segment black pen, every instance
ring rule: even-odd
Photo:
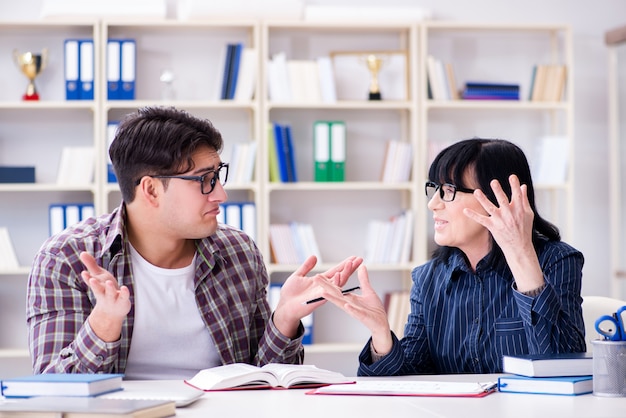
[[[303,305],[315,303],[321,301],[325,299],[326,298],[320,297],[313,299],[302,303]],[[342,290],[342,294],[345,294],[360,289],[360,286],[356,286],[348,289]]]

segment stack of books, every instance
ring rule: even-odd
[[[593,357],[591,353],[559,353],[557,354],[543,354],[512,356],[503,355],[503,372],[515,375],[499,377],[498,382],[498,390],[502,392],[565,395],[579,395],[593,392]]]
[[[520,88],[519,84],[496,83],[486,82],[466,82],[462,95],[463,100],[520,100]]]

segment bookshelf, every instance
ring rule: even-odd
[[[622,26],[605,32],[605,42],[607,47],[608,63],[609,120],[610,190],[611,255],[611,297],[622,300],[626,300],[626,262],[623,255],[626,248],[626,223],[623,218],[624,210],[626,206],[626,187],[625,178],[626,146],[624,146],[624,139],[626,132],[624,125],[626,107],[624,103],[626,96],[626,83],[623,68],[626,63],[626,27]]]
[[[571,32],[567,26],[501,26],[439,22],[405,23],[380,23],[229,20],[225,21],[123,20],[0,23],[0,53],[9,56],[13,48],[50,49],[50,64],[37,81],[42,100],[28,104],[20,100],[27,79],[7,59],[0,64],[3,74],[13,75],[0,94],[0,164],[36,165],[36,184],[0,184],[0,199],[15,203],[0,207],[0,220],[6,219],[21,268],[0,273],[2,300],[0,307],[0,360],[28,357],[23,303],[30,260],[47,236],[47,209],[52,202],[93,201],[97,215],[108,212],[120,204],[120,194],[116,184],[107,182],[107,125],[137,108],[149,105],[172,105],[211,120],[222,133],[226,143],[223,158],[227,162],[233,143],[258,142],[253,181],[243,184],[229,182],[226,186],[230,202],[253,201],[257,210],[257,243],[265,258],[272,283],[281,284],[297,266],[275,263],[270,250],[269,226],[293,221],[312,224],[323,261],[314,271],[322,271],[350,255],[364,255],[369,221],[387,220],[405,210],[413,213],[412,244],[407,262],[368,264],[372,283],[379,294],[409,289],[411,269],[427,260],[432,247],[432,228],[422,188],[432,153],[447,142],[473,136],[494,136],[523,141],[531,148],[535,140],[545,134],[573,136]],[[269,99],[269,59],[280,53],[288,60],[309,61],[324,57],[348,59],[350,83],[338,89],[337,101]],[[356,364],[356,356],[369,335],[365,328],[329,304],[314,312],[313,344],[306,347],[305,362],[338,365],[348,358]],[[468,80],[517,81],[525,92],[521,101],[433,101],[427,97],[426,60],[429,53],[453,64],[458,85]],[[64,100],[63,39],[78,36],[95,39],[95,100],[68,102]],[[253,98],[245,101],[218,100],[225,44],[238,41],[258,50],[257,81]],[[314,123],[318,121],[343,121],[346,127],[345,181],[321,182],[314,180]],[[137,73],[135,100],[108,100],[105,55],[108,38],[135,38]],[[93,185],[76,187],[54,185],[61,145],[66,145],[94,145],[97,151]],[[292,128],[298,183],[269,182],[269,122],[287,123]],[[545,61],[566,64],[569,73],[564,100],[556,102],[530,102],[526,99],[533,65]],[[571,236],[572,167],[564,184],[537,186],[544,197],[539,203],[547,218],[558,221],[566,239]],[[412,146],[411,176],[399,182],[382,182],[385,148],[388,140],[400,141]],[[383,100],[368,100],[369,78],[365,57],[373,53],[384,59],[379,75]],[[160,79],[165,71],[173,75],[171,89]],[[515,51],[511,64],[508,51]]]
[[[0,165],[35,166],[35,183],[0,183],[0,224],[8,228],[20,267],[0,273],[0,368],[6,373],[13,368],[22,373],[30,370],[27,346],[27,330],[25,320],[26,281],[31,260],[41,244],[48,236],[48,206],[60,202],[81,202],[94,203],[99,199],[98,185],[101,180],[98,174],[84,186],[66,186],[56,184],[57,172],[62,149],[67,146],[95,146],[99,140],[99,100],[83,101],[66,101],[63,62],[64,40],[68,38],[94,38],[96,51],[99,47],[99,27],[96,21],[82,21],[0,23],[0,56],[5,57],[0,63],[0,72],[4,75],[0,92]],[[39,101],[21,101],[27,86],[27,79],[13,62],[13,51],[41,53],[47,48],[47,66],[35,80]],[[99,77],[99,56],[96,52],[95,61],[96,77]]]

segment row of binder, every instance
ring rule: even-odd
[[[256,207],[254,202],[229,202],[220,204],[220,213],[217,218],[218,222],[229,225],[237,229],[244,231],[252,240],[256,240],[257,235],[256,216]]]
[[[341,182],[345,180],[346,135],[346,126],[344,121],[316,121],[314,124],[314,158],[315,162],[314,173],[314,180],[317,182],[326,182],[330,181]]]
[[[78,222],[89,218],[95,216],[94,205],[91,203],[68,203],[66,204],[57,203],[49,205],[49,233],[51,236],[63,231],[66,228]]]
[[[94,100],[94,39],[81,39],[71,38],[64,41],[64,69],[66,100]],[[107,87],[107,94],[108,100],[133,100],[135,96],[136,60],[136,43],[134,39],[109,39],[107,43],[106,59]]]

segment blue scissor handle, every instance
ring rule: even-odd
[[[621,338],[622,340],[626,340],[626,314],[624,314],[626,311],[626,305],[624,305],[616,311],[615,316],[616,321],[619,327],[619,329],[621,333]]]
[[[608,315],[603,315],[598,318],[595,323],[595,328],[597,332],[605,337],[605,339],[613,341],[618,341],[622,340],[622,330],[621,319],[619,322],[615,317]],[[602,324],[606,322],[610,322],[610,327],[602,327]],[[622,311],[622,308],[619,309]]]

